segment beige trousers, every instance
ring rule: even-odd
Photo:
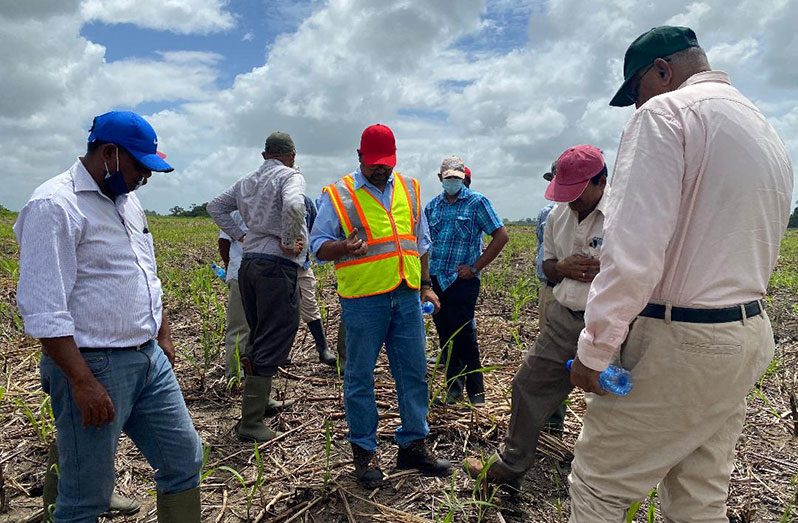
[[[316,282],[315,275],[311,267],[306,270],[301,268],[297,271],[298,285],[300,292],[300,317],[303,322],[307,323],[321,319],[319,308],[316,299]]]
[[[570,477],[571,523],[622,522],[630,504],[645,497],[648,491],[659,484],[658,494],[664,519],[667,523],[727,523],[726,504],[736,442],[742,430],[745,414],[745,398],[772,359],[775,347],[769,317],[764,313],[744,321],[720,324],[667,323],[663,320],[639,317],[634,323],[621,353],[622,366],[633,371],[634,388],[628,397],[588,395],[588,404],[583,427],[575,448],[575,458]]]
[[[225,335],[225,375],[228,380],[234,376],[236,367],[239,363],[235,359],[235,350],[238,345],[239,355],[246,354],[249,335],[249,328],[244,311],[239,285],[237,280],[231,280],[228,284],[229,291],[226,318],[227,325]]]

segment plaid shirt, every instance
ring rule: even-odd
[[[463,265],[473,266],[482,253],[482,234],[491,234],[504,225],[496,214],[489,200],[481,194],[464,187],[458,194],[457,200],[453,203],[448,202],[444,193],[440,194],[427,204],[425,212],[430,229],[432,243],[430,251],[430,274],[438,279],[440,286],[444,290],[458,278],[457,271],[458,266]]]

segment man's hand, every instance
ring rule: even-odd
[[[115,414],[114,406],[106,390],[100,382],[93,376],[91,376],[71,384],[72,392],[74,400],[82,414],[82,424],[84,428],[89,426],[100,427],[114,420]]]
[[[428,287],[422,287],[420,293],[420,299],[422,303],[426,301],[430,302],[434,305],[435,309],[432,314],[437,314],[440,309],[440,303],[439,299],[437,295],[432,288]]]
[[[175,361],[175,349],[171,339],[171,336],[167,339],[158,339],[158,344],[161,348],[165,354],[171,365],[174,369]]]
[[[459,265],[457,271],[459,278],[468,280],[473,278],[476,276],[476,272],[472,271],[472,267],[467,265]]]
[[[590,258],[580,254],[575,254],[557,262],[556,266],[557,270],[566,278],[586,283],[591,283],[598,273],[600,269],[600,263],[598,259],[594,258]]]
[[[604,390],[599,383],[599,372],[591,369],[582,364],[578,357],[575,357],[571,369],[571,382],[574,386],[582,389],[586,392],[591,392],[600,395],[604,395],[608,392]]]
[[[289,247],[281,244],[281,250],[287,255],[294,257],[298,256],[302,251],[304,247],[304,241],[300,238],[301,239],[296,239],[293,245]]]
[[[362,256],[366,254],[368,250],[368,243],[365,241],[356,237],[359,229],[354,228],[350,234],[343,242],[346,253],[350,256]]]

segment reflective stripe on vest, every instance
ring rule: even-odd
[[[346,256],[336,261],[335,266],[339,295],[345,298],[361,297],[382,294],[394,290],[404,281],[412,288],[420,288],[420,261],[414,227],[420,218],[420,187],[415,179],[406,179],[398,173],[394,173],[394,187],[390,212],[386,211],[381,202],[364,188],[355,190],[353,175],[348,175],[335,183],[325,187],[346,236],[357,228],[356,237],[368,243],[368,252],[363,256]]]

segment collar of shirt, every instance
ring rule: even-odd
[[[596,211],[600,212],[602,215],[606,216],[609,203],[610,186],[606,185],[603,193],[601,198],[597,204],[595,208],[588,216],[592,215]],[[578,214],[574,210],[568,207],[569,211],[573,214]],[[562,204],[567,206],[569,204]]]
[[[361,172],[360,167],[353,172],[354,178],[354,188],[355,190],[365,187],[372,189],[381,193],[383,192],[393,185],[394,177],[393,171],[388,178],[386,186],[384,190],[381,190],[369,181],[366,178]]]
[[[448,200],[446,192],[442,191],[439,196],[443,200],[447,202],[445,203],[455,203],[460,200],[466,199],[466,198],[470,197],[473,192],[468,187],[463,186],[461,190],[457,193],[457,197],[455,202],[451,202]]]
[[[707,82],[718,82],[727,84],[731,84],[728,74],[722,71],[711,70],[694,74],[687,79],[679,87],[679,89],[700,83]]]
[[[74,192],[94,191],[102,194],[102,192],[94,179],[85,167],[81,159],[79,157],[70,169],[72,174]]]

